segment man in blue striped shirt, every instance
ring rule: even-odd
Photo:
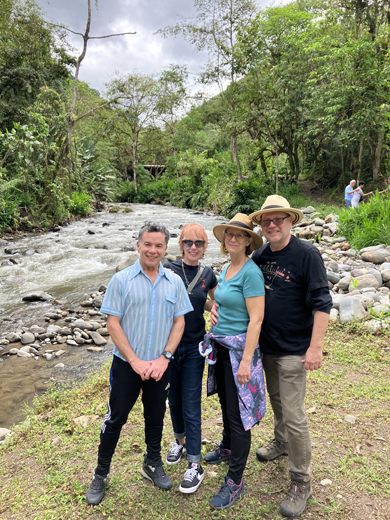
[[[169,231],[163,226],[147,223],[139,231],[137,246],[140,258],[134,265],[114,275],[109,284],[100,311],[108,315],[107,328],[114,343],[113,356],[110,378],[110,397],[104,422],[101,431],[97,465],[93,480],[87,492],[87,502],[92,505],[97,505],[103,499],[111,462],[122,428],[141,391],[144,410],[146,451],[141,474],[162,489],[168,490],[172,487],[171,479],[165,473],[160,455],[163,425],[170,374],[169,361],[173,355],[181,338],[184,328],[184,315],[193,310],[184,285],[180,277],[162,267],[161,261],[165,254],[169,238]]]

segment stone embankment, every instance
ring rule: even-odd
[[[295,236],[312,242],[320,251],[326,267],[329,286],[333,301],[333,307],[331,313],[331,320],[339,320],[343,323],[356,321],[363,322],[368,329],[374,332],[390,327],[390,305],[389,301],[390,285],[390,246],[381,244],[356,251],[352,249],[345,237],[338,236],[338,217],[334,215],[328,215],[324,220],[315,217],[315,209],[311,206],[303,210],[305,217],[301,223],[294,227]]]

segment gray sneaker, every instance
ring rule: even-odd
[[[92,481],[87,491],[86,496],[87,503],[91,505],[98,505],[102,500],[105,494],[105,487],[108,481],[108,476],[102,476],[95,474]]]
[[[149,465],[144,462],[141,470],[141,474],[144,478],[148,479],[153,482],[153,484],[161,489],[165,490],[169,490],[172,486],[172,482],[169,476],[166,474],[162,465],[158,466],[153,466]]]
[[[280,512],[282,515],[291,518],[300,516],[305,510],[308,498],[312,496],[310,481],[306,482],[303,482],[302,477],[293,473],[291,475],[291,480],[290,489],[285,498],[281,503]]]
[[[256,451],[257,459],[261,462],[265,462],[273,460],[279,457],[279,456],[283,456],[288,455],[288,442],[285,442],[274,439],[271,443],[266,446],[264,446]]]

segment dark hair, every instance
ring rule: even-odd
[[[359,186],[364,185],[365,185],[365,182],[363,181],[359,181]]]
[[[151,233],[156,232],[163,233],[165,237],[165,244],[168,245],[168,243],[170,236],[169,232],[165,226],[149,222],[145,222],[145,224],[143,225],[139,231],[138,236],[138,242],[140,242],[144,233],[146,232]]]

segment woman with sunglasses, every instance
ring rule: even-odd
[[[184,453],[189,464],[179,489],[183,493],[192,493],[196,491],[204,478],[204,472],[200,464],[201,458],[201,402],[202,382],[204,367],[204,359],[199,352],[199,342],[203,340],[205,332],[205,321],[203,315],[205,310],[210,311],[214,301],[214,292],[218,282],[213,270],[209,267],[201,265],[200,261],[206,251],[208,243],[207,233],[201,225],[195,223],[191,223],[184,226],[179,237],[179,246],[182,253],[182,259],[164,264],[164,267],[169,269],[181,277],[187,289],[194,310],[185,316],[185,329],[180,343],[171,362],[171,378],[168,398],[172,423],[175,437],[175,441],[165,461],[169,465],[179,463]]]
[[[258,342],[264,314],[264,302],[265,298],[264,279],[261,271],[249,256],[256,249],[262,245],[262,238],[253,231],[253,224],[247,215],[238,213],[227,225],[216,225],[212,231],[221,244],[221,253],[230,255],[230,262],[221,273],[218,286],[215,292],[215,301],[218,306],[218,322],[213,327],[200,348],[203,355],[209,355],[208,395],[217,392],[221,404],[223,421],[223,440],[216,450],[206,455],[203,459],[210,464],[217,464],[225,460],[229,462],[229,469],[222,487],[210,502],[210,506],[217,510],[230,508],[238,498],[246,493],[242,478],[251,446],[251,429],[265,414],[265,392],[261,356]]]

